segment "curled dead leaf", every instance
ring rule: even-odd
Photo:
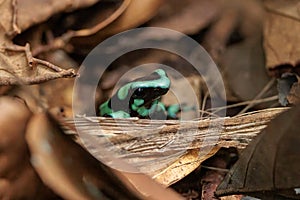
[[[80,146],[74,142],[59,129],[47,114],[37,114],[32,117],[28,125],[26,133],[26,137],[32,156],[32,162],[34,167],[45,183],[56,192],[63,197],[67,199],[100,199],[104,198],[121,199],[182,199],[179,195],[172,190],[166,189],[143,174],[137,174],[125,173],[118,171],[114,171],[97,160],[93,157]]]
[[[28,0],[26,1],[18,1],[17,7],[18,11],[17,13],[18,23],[19,27],[20,25],[21,30],[24,30],[31,26],[44,21],[46,20],[55,14],[62,12],[70,12],[74,10],[90,6],[98,2],[100,0],[78,0],[74,1],[66,0],[57,1],[53,0],[42,1],[36,0]],[[34,10],[36,12],[31,12]],[[42,9],[39,8],[44,8]]]
[[[0,85],[14,85],[31,84],[35,84],[45,82],[54,79],[60,78],[75,77],[76,75],[75,70],[71,69],[66,70],[59,67],[46,61],[42,60],[32,57],[28,44],[24,47],[13,45],[7,46],[5,45],[1,47],[0,56]]]
[[[34,55],[54,49],[65,48],[67,44],[71,43],[73,47],[77,48],[81,50],[85,49],[89,50],[97,44],[102,41],[106,38],[112,35],[128,29],[133,28],[144,23],[150,19],[156,14],[157,10],[164,0],[123,0],[122,4],[107,18],[103,20],[103,17],[94,17],[102,20],[97,23],[79,30],[70,30],[66,32],[61,36],[56,38],[50,43],[44,46],[41,46],[34,50]],[[103,15],[100,12],[99,15]]]
[[[26,135],[26,139],[28,143],[32,158],[32,164],[44,182],[58,194],[67,199],[81,200],[86,199],[98,199],[110,197],[116,199],[121,197],[124,199],[138,199],[136,196],[126,191],[126,189],[111,172],[110,173],[108,168],[100,163],[87,153],[82,148],[61,132],[59,128],[54,124],[46,114],[39,114],[32,117],[28,125]]]
[[[0,122],[0,191],[0,199],[53,199],[55,196],[42,182],[30,163],[30,157],[28,147],[25,141],[25,132],[27,124],[32,114],[22,99],[7,96],[5,97],[0,97],[0,107],[1,111]]]
[[[123,9],[121,14],[113,21],[105,26],[100,28],[96,31],[91,31],[95,28],[90,28],[90,34],[81,35],[85,37],[76,37],[71,41],[74,46],[79,46],[88,45],[93,46],[108,37],[118,33],[138,26],[144,23],[153,17],[157,13],[158,9],[162,4],[165,0],[142,0],[144,1],[136,0],[124,0],[123,4],[125,9]],[[106,21],[98,23],[102,24]],[[89,43],[90,40],[93,43]]]

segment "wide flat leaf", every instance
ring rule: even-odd
[[[259,197],[267,197],[270,199],[278,199],[277,195],[287,196],[287,192],[290,199],[291,198],[300,199],[300,195],[296,195],[296,188],[300,188],[300,157],[299,159],[300,151],[300,131],[299,127],[300,111],[300,106],[298,106],[289,110],[273,120],[266,129],[262,131],[245,150],[243,154],[236,164],[232,168],[218,188],[216,195],[223,195],[241,193],[250,194]]]

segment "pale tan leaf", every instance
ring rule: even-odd
[[[29,27],[33,25],[37,24],[46,20],[55,14],[62,12],[70,11],[89,6],[94,4],[100,0],[61,0],[60,1],[54,0],[42,0],[44,1],[38,0],[18,0],[17,9],[17,24],[21,31],[25,30]]]
[[[300,42],[300,34],[299,36],[300,28],[300,20],[290,16],[286,15],[282,15],[277,9],[271,9],[267,12],[265,25],[264,30],[264,44],[266,52],[267,67],[272,68],[277,65],[285,64],[289,64],[294,65],[299,62],[300,56],[300,46],[298,45]],[[293,11],[298,6],[299,11],[299,2],[296,6],[295,3],[296,1],[286,1],[285,7],[280,9],[280,12],[284,9],[284,13],[288,11]],[[289,2],[294,2],[294,4],[289,4]]]
[[[42,113],[33,116],[29,122],[26,133],[26,139],[29,145],[30,152],[32,153],[32,162],[34,167],[45,183],[58,194],[67,199],[81,200],[88,199],[105,199],[108,197],[112,199],[165,199],[176,200],[182,199],[179,194],[170,189],[165,189],[164,187],[143,174],[129,173],[117,171],[111,169],[97,160],[77,144],[67,137],[47,115]]]
[[[187,34],[194,34],[198,31],[207,26],[214,17],[217,12],[218,8],[217,4],[214,2],[212,3],[207,1],[187,0],[183,1],[179,0],[174,0],[165,4],[161,7],[157,16],[150,21],[149,26],[155,26],[173,29]]]
[[[161,130],[150,127],[147,120],[133,118],[129,119],[118,120],[107,118],[94,118],[84,117],[76,118],[76,127],[82,129],[80,134],[86,134],[93,135],[93,141],[85,141],[89,150],[96,158],[99,154],[99,149],[104,148],[108,151],[114,151],[115,148],[124,150],[114,155],[117,158],[121,158],[139,167],[141,171],[147,173],[164,185],[168,185],[179,180],[198,167],[202,161],[212,156],[219,147],[231,147],[244,148],[262,129],[266,127],[266,123],[286,109],[278,108],[276,109],[266,109],[261,111],[224,119],[224,127],[219,133],[213,130],[209,129],[210,124],[214,122],[209,120],[187,121],[180,126],[179,121],[173,120],[168,120],[164,121],[158,120],[152,120],[152,125],[158,126],[159,125],[163,127]],[[63,123],[65,130],[68,134],[76,134],[73,120],[68,120]],[[200,156],[197,152],[202,153],[198,149],[203,149],[210,148],[212,150],[205,155]],[[181,134],[185,136],[176,141],[176,135],[179,129]],[[109,141],[103,137],[95,137],[105,135],[110,137]],[[203,143],[203,138],[210,137],[207,142]],[[101,131],[98,126],[98,122],[101,126]],[[128,125],[132,123],[139,126]],[[97,146],[93,146],[97,140]],[[182,152],[181,156],[177,155]]]
[[[15,35],[16,33],[20,33],[20,31],[14,24],[16,15],[16,11],[13,7],[13,4],[16,3],[16,0],[2,0],[0,3],[0,8],[1,12],[0,19],[0,25],[2,30],[3,28],[3,33],[1,29],[0,34],[1,35],[5,35],[3,34],[10,35]]]
[[[229,195],[231,196],[220,197],[221,200],[239,200],[243,199],[243,196],[241,195]]]
[[[204,155],[200,157],[199,155],[200,149],[195,149],[187,151],[187,153],[186,154],[182,156],[168,167],[153,174],[152,178],[164,185],[169,186],[185,177],[193,171],[198,167],[199,167],[201,163],[214,155],[220,148],[221,147],[214,147],[209,153]]]
[[[30,52],[29,45],[23,47],[11,45],[10,44],[8,48],[6,45],[2,45],[0,53],[0,85],[12,85],[31,84],[35,84],[40,83],[54,79],[72,77],[76,76],[76,72],[72,69],[66,70],[52,64],[46,61],[38,59],[32,57]]]
[[[136,0],[124,0],[122,4],[118,10],[108,18],[102,22],[101,20],[98,24],[93,27],[88,28],[83,30],[76,31],[72,37],[72,44],[77,46],[86,45],[94,46],[96,42],[97,43],[101,42],[106,38],[112,35],[138,26],[144,23],[153,17],[157,13],[158,9],[162,4],[165,0],[142,0],[144,1]]]
[[[298,0],[264,0],[264,4],[269,11],[275,12],[282,15],[286,15],[288,17],[294,18],[298,20],[300,20],[300,11],[299,13],[300,7],[300,1]]]

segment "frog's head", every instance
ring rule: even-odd
[[[163,69],[158,69],[148,76],[143,77],[136,79],[131,82],[126,84],[119,89],[114,98],[114,100],[118,99],[119,103],[126,107],[129,105],[130,109],[136,110],[137,108],[150,105],[151,103],[159,98],[163,95],[167,93],[170,87],[170,80],[166,73]]]

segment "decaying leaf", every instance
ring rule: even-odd
[[[56,192],[63,197],[67,199],[106,199],[104,198],[119,199],[182,199],[179,195],[170,189],[166,189],[143,174],[135,174],[125,173],[118,171],[115,172],[105,165],[101,163],[93,157],[80,146],[74,142],[60,130],[46,114],[37,114],[32,117],[28,125],[26,133],[26,137],[32,157],[32,164],[45,183]]]
[[[17,46],[13,45],[8,47],[4,43],[1,48],[0,55],[0,85],[11,85],[34,84],[40,83],[54,79],[61,78],[74,77],[77,75],[73,69],[65,70],[55,65],[43,60],[37,59],[32,57],[28,44],[24,47]]]
[[[35,58],[31,55],[29,44],[23,47],[17,46],[12,44],[11,39],[16,33],[20,33],[21,31],[17,24],[17,13],[18,9],[17,0],[5,0],[0,5],[0,10],[2,11],[0,29],[0,85],[34,84],[39,83],[58,78],[70,77],[74,77],[76,75],[73,69],[65,70],[46,61]]]
[[[74,1],[66,0],[61,1],[49,0],[45,1],[33,0],[25,1],[18,1],[17,8],[18,9],[17,16],[18,25],[20,26],[21,30],[24,30],[29,27],[36,24],[46,20],[55,14],[59,13],[60,12],[68,12],[81,8],[85,7],[90,6],[98,2],[100,0],[78,0]],[[34,10],[36,12],[31,12]],[[40,9],[40,8],[44,8],[45,9]]]
[[[156,13],[159,7],[163,2],[163,0],[145,0],[141,1],[137,0],[123,0],[120,5],[110,16],[103,20],[102,13],[97,14],[100,16],[94,16],[97,20],[99,17],[99,21],[95,22],[92,18],[93,24],[88,24],[87,23],[88,27],[84,26],[83,28],[74,30],[69,30],[64,33],[60,36],[56,38],[50,43],[44,46],[40,46],[37,50],[33,51],[37,54],[51,50],[55,49],[66,48],[67,44],[71,44],[75,48],[79,50],[90,50],[96,45],[101,42],[108,37],[118,33],[138,26],[144,23],[153,17]],[[120,0],[115,3],[119,4]]]
[[[300,187],[300,161],[299,157],[300,153],[300,131],[299,126],[300,110],[300,106],[293,108],[279,116],[270,122],[268,127],[258,136],[253,141],[244,151],[242,156],[232,168],[218,188],[216,194],[220,196],[239,193],[255,196],[262,198],[275,199],[285,198],[300,199],[299,193],[297,192]]]
[[[287,97],[288,102],[292,104],[299,104],[300,102],[300,83],[298,82],[299,83],[294,83],[291,88],[289,95]]]
[[[190,150],[184,155],[179,158],[174,162],[167,167],[162,170],[160,170],[153,174],[152,178],[159,182],[160,183],[167,186],[172,184],[180,180],[185,177],[193,171],[198,167],[199,167],[202,162],[207,159],[214,155],[219,149],[221,147],[217,147],[213,149],[207,154],[205,156],[199,157],[199,149],[196,149]]]
[[[171,1],[173,2],[169,2],[160,7],[158,14],[149,22],[149,26],[154,26],[167,28],[178,31],[188,34],[194,34],[196,33],[210,24],[217,12],[219,7],[218,3],[210,1],[202,1],[188,0],[184,1],[176,0]]]
[[[265,69],[265,61],[262,43],[263,21],[263,17],[264,11],[261,2],[256,0],[246,1],[230,0],[226,1],[218,0],[206,0],[198,1],[194,0],[180,1],[176,0],[162,6],[159,13],[149,22],[149,26],[156,26],[168,28],[192,35],[195,34],[197,38],[217,64],[223,76],[223,80],[225,85],[227,101],[246,101],[254,98],[270,80]],[[271,92],[265,96],[271,95]]]
[[[55,199],[55,196],[51,190],[45,186],[31,165],[29,151],[25,138],[25,133],[28,121],[32,115],[31,111],[28,108],[23,100],[19,98],[4,96],[6,97],[0,97],[0,107],[1,111],[0,120],[0,172],[0,198],[3,199]]]
[[[15,36],[17,34],[38,23],[45,21],[53,15],[61,12],[70,11],[83,7],[89,6],[97,2],[99,0],[76,0],[78,1],[63,0],[59,1],[51,0],[42,1],[38,0],[28,0],[24,1],[14,0],[3,0],[0,5],[1,15],[0,20],[2,26],[7,34],[11,36]]]
[[[136,196],[126,192],[124,185],[121,185],[118,180],[113,174],[107,172],[108,169],[90,156],[79,146],[66,137],[59,129],[55,128],[55,124],[50,122],[46,114],[41,114],[33,117],[29,122],[26,137],[32,157],[32,164],[45,183],[61,196],[67,199],[98,199],[110,197],[116,199],[122,197],[125,199],[138,199]],[[118,188],[115,193],[112,193],[111,187],[113,183]]]
[[[80,129],[81,134],[92,135],[90,139],[85,141],[87,148],[95,157],[102,158],[101,149],[108,151],[116,158],[122,159],[138,168],[143,172],[151,176],[161,183],[167,186],[183,178],[189,173],[195,169],[206,159],[213,155],[221,147],[231,147],[244,148],[259,131],[265,127],[267,122],[286,109],[268,109],[231,118],[226,118],[224,122],[224,128],[219,132],[209,128],[212,125],[219,123],[218,118],[214,121],[205,120],[193,121],[186,121],[183,125],[178,121],[168,120],[164,121],[160,120],[151,120],[151,126],[149,126],[149,121],[142,119],[138,120],[134,118],[130,119],[116,120],[108,118],[98,118],[80,117],[76,118],[76,127]],[[77,135],[73,119],[63,122],[65,132],[68,134]],[[204,138],[210,139],[203,143]],[[109,136],[109,139],[100,136]],[[156,127],[154,130],[153,125]]]
[[[275,12],[281,15],[285,15],[285,16],[293,18],[297,20],[300,20],[299,5],[300,5],[298,0],[264,0],[264,4],[269,11]]]
[[[290,64],[295,65],[299,61],[300,49],[299,45],[300,39],[300,35],[298,34],[300,30],[299,4],[299,1],[295,0],[285,0],[287,1],[279,0],[276,1],[268,0],[264,2],[268,10],[266,17],[264,32],[264,44],[266,52],[267,67],[272,68],[278,65],[286,64]]]

